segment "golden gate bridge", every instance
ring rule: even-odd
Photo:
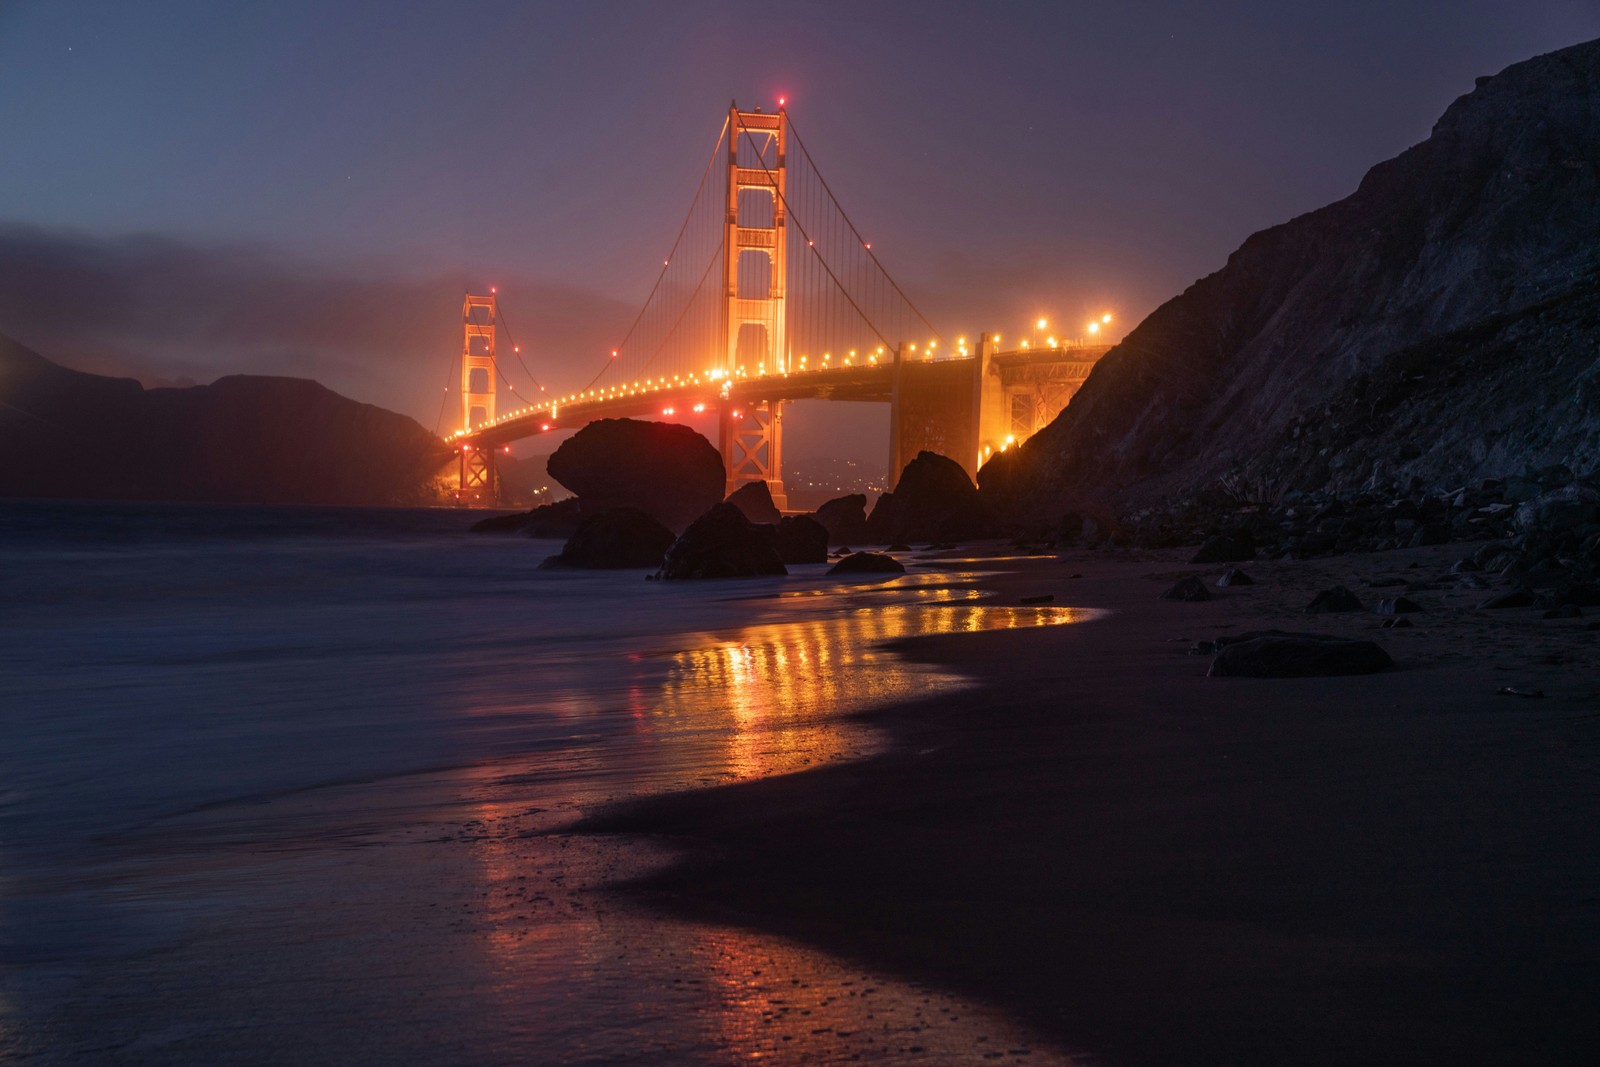
[[[506,378],[498,340],[503,324],[496,293],[465,296],[460,371],[461,428],[445,439],[458,454],[462,496],[492,502],[496,492],[495,456],[513,441],[616,417],[679,417],[715,413],[729,492],[748,481],[764,480],[779,508],[787,506],[782,477],[783,407],[787,401],[810,399],[888,402],[890,406],[889,488],[905,463],[922,448],[948,455],[974,475],[985,458],[1034,433],[1062,409],[1108,345],[1053,339],[1002,351],[997,335],[947,341],[898,285],[833,194],[780,101],[777,112],[730,108],[682,225],[649,294],[620,342],[597,362],[596,373],[584,386],[561,395],[549,395],[521,360],[520,346],[512,344],[512,358],[533,385],[527,398]],[[521,404],[502,411],[498,403],[501,384]]]

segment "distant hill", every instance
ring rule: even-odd
[[[1351,489],[1383,482],[1449,485],[1561,462],[1582,473],[1600,462],[1600,45],[1598,40],[1526,61],[1486,79],[1447,110],[1427,140],[1371,170],[1351,197],[1250,237],[1222,267],[1158,309],[1105,356],[1062,416],[997,466],[992,478],[1041,516],[1088,505],[1120,513],[1161,506],[1225,482],[1277,489]]]
[[[312,380],[230,375],[204,387],[143,389],[137,381],[81,373],[60,366],[0,335],[0,496],[330,505],[403,505],[435,502],[434,479],[451,457],[440,440],[409,417],[342,397]]]

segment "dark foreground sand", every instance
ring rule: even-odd
[[[1371,603],[1396,591],[1366,585],[1385,576],[1439,580],[1462,548],[1444,547],[1309,562],[1247,564],[1261,583],[1197,605],[1157,599],[1178,576],[1223,570],[1186,566],[1180,553],[1011,560],[989,585],[1000,604],[1048,592],[1056,604],[1112,610],[1091,624],[918,640],[905,653],[959,666],[982,680],[983,689],[877,714],[900,742],[888,756],[650,802],[593,819],[583,828],[664,834],[688,846],[687,861],[634,887],[662,908],[779,933],[1005,1005],[1097,1063],[1128,1064],[1600,1063],[1600,634],[1584,620],[1542,621],[1537,610],[1475,611],[1485,594],[1443,585],[1408,594],[1428,608],[1409,630],[1379,630],[1377,615],[1303,615],[1315,590],[1340,581]],[[1305,680],[1207,679],[1208,658],[1186,654],[1193,641],[1263,626],[1373,637],[1397,660],[1380,676]],[[1543,699],[1496,695],[1506,685],[1537,687]]]

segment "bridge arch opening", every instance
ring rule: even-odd
[[[770,255],[763,250],[747,250],[740,251],[737,268],[737,296],[742,299],[768,299],[771,293],[772,283],[772,264]]]
[[[736,366],[743,366],[751,376],[757,373],[757,368],[763,365],[770,365],[771,360],[769,331],[765,323],[747,322],[740,325],[735,350]]]
[[[487,413],[485,408],[481,406],[475,406],[470,409],[468,420],[470,427],[476,427],[481,425],[487,421]]]
[[[738,190],[737,225],[741,227],[771,229],[775,224],[775,209],[776,199],[772,190],[761,188],[744,188]]]
[[[474,368],[469,372],[468,383],[468,392],[476,394],[482,394],[490,392],[490,384],[488,368]]]

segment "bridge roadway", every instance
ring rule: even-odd
[[[598,419],[632,417],[670,417],[774,401],[816,399],[846,401],[890,402],[894,399],[895,369],[893,358],[879,362],[793,370],[787,373],[753,377],[712,379],[696,377],[625,387],[604,387],[593,391],[593,398],[574,398],[542,408],[524,408],[509,412],[470,431],[459,431],[445,440],[455,448],[495,449],[514,441],[563,429],[576,429]],[[985,369],[1009,383],[1029,374],[1049,373],[1051,368],[1071,368],[1067,377],[1079,382],[1110,345],[1077,345],[993,352]],[[914,367],[973,365],[983,356],[977,354],[910,361]]]
[[[792,371],[788,373],[745,378],[711,380],[697,379],[642,385],[613,393],[596,389],[594,399],[575,399],[547,407],[516,410],[466,432],[458,432],[446,441],[456,447],[497,448],[514,441],[563,429],[576,429],[602,418],[682,416],[703,411],[775,401],[814,399],[891,402],[894,383],[894,366],[887,362]],[[954,357],[936,361],[942,363],[970,362],[977,357]]]

